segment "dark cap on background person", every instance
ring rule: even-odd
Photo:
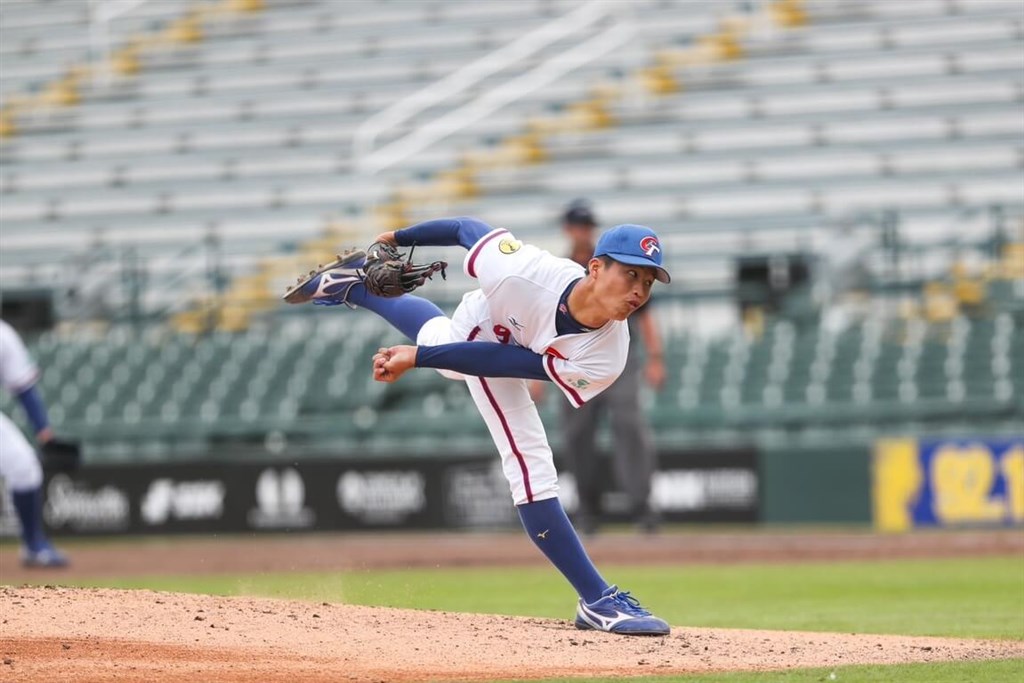
[[[562,219],[564,224],[577,226],[594,227],[598,224],[591,203],[584,199],[576,199],[568,205],[563,214]]]

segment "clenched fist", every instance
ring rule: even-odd
[[[408,370],[415,367],[417,347],[406,345],[400,345],[387,348],[380,348],[373,358],[373,376],[375,380],[388,383],[396,381]]]

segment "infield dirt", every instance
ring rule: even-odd
[[[405,610],[322,603],[98,589],[0,587],[2,620],[0,680],[35,681],[289,681],[482,681],[498,679],[679,673],[1024,657],[1024,642],[891,636],[716,629],[676,628],[668,638],[630,638],[576,630],[569,621],[516,617]]]
[[[115,590],[0,586],[0,681],[288,681],[481,681],[515,678],[659,674],[1024,657],[1024,642],[676,627],[668,639],[634,639],[577,630],[566,620],[404,610],[335,604]],[[173,538],[77,544],[72,550],[73,567],[44,577],[56,583],[74,578],[168,574],[337,570],[380,567],[542,564],[544,559],[521,533],[477,534],[299,535],[252,538]],[[859,532],[744,533],[719,531],[639,537],[617,534],[588,539],[588,549],[599,563],[623,561],[658,564],[819,561],[909,557],[1022,556],[1024,537],[1018,531],[941,533],[891,537]],[[44,575],[19,568],[16,547],[0,549],[0,581],[6,584],[43,580]]]

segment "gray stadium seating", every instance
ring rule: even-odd
[[[974,240],[986,231],[991,206],[1013,219],[1024,213],[1024,29],[1018,0],[807,0],[808,25],[752,32],[741,39],[742,59],[686,66],[676,56],[719,28],[719,13],[683,0],[620,2],[639,32],[630,49],[603,56],[371,179],[357,173],[351,157],[352,134],[368,116],[582,4],[576,0],[493,3],[346,0],[344,12],[331,0],[267,0],[264,12],[224,14],[206,25],[204,40],[143,52],[140,74],[115,80],[112,89],[83,85],[80,104],[17,119],[18,134],[0,141],[0,286],[79,285],[100,307],[118,284],[127,248],[150,274],[142,305],[148,313],[173,313],[206,290],[211,235],[225,276],[243,275],[321,235],[329,222],[351,222],[368,238],[371,204],[385,204],[397,188],[429,190],[438,173],[454,168],[465,153],[493,148],[609,86],[626,94],[607,103],[611,126],[543,135],[543,163],[483,168],[474,176],[477,194],[459,199],[429,196],[409,208],[409,219],[474,214],[554,251],[561,248],[556,215],[569,198],[589,196],[603,223],[643,222],[659,229],[685,294],[659,308],[671,356],[666,398],[649,407],[662,441],[819,434],[867,438],[879,429],[952,428],[969,420],[997,431],[1021,421],[1022,320],[1008,311],[923,324],[872,313],[835,326],[772,321],[759,341],[737,334],[736,312],[723,298],[697,299],[696,293],[728,293],[736,254],[826,249],[836,230],[896,209],[907,248]],[[398,338],[370,316],[345,312],[307,316],[273,311],[274,321],[256,319],[249,331],[192,337],[158,326],[69,340],[48,334],[34,343],[55,422],[109,457],[156,458],[201,452],[212,443],[274,430],[310,449],[387,448],[373,428],[384,413],[396,430],[427,424],[433,439],[461,426],[452,448],[476,448],[486,435],[463,390],[426,372],[388,389],[371,381],[364,367],[373,348]],[[6,1],[0,6],[0,104],[41,87],[91,56],[84,3],[78,0]],[[161,30],[182,15],[178,3],[148,2],[116,23],[120,37]],[[434,117],[574,43],[568,37],[428,113]],[[656,95],[637,89],[638,69],[665,63],[679,91]],[[449,250],[451,280],[432,284],[434,293],[450,301],[470,285],[458,268],[459,250]],[[420,116],[384,134],[386,142],[426,119]]]

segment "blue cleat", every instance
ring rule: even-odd
[[[601,598],[589,604],[580,599],[577,608],[575,624],[579,630],[599,630],[622,635],[664,636],[670,634],[670,627],[666,622],[641,607],[639,601],[627,592],[620,591],[614,584],[604,591]]]
[[[68,566],[69,562],[66,556],[47,543],[36,550],[24,549],[22,555],[22,563],[25,568],[62,568]]]
[[[366,253],[360,250],[353,250],[338,256],[335,260],[312,271],[307,276],[298,278],[297,283],[288,289],[282,299],[291,304],[299,304],[311,301],[316,304],[327,305],[335,305],[346,303],[348,292],[352,285],[363,280],[363,273],[361,269],[365,265]]]

